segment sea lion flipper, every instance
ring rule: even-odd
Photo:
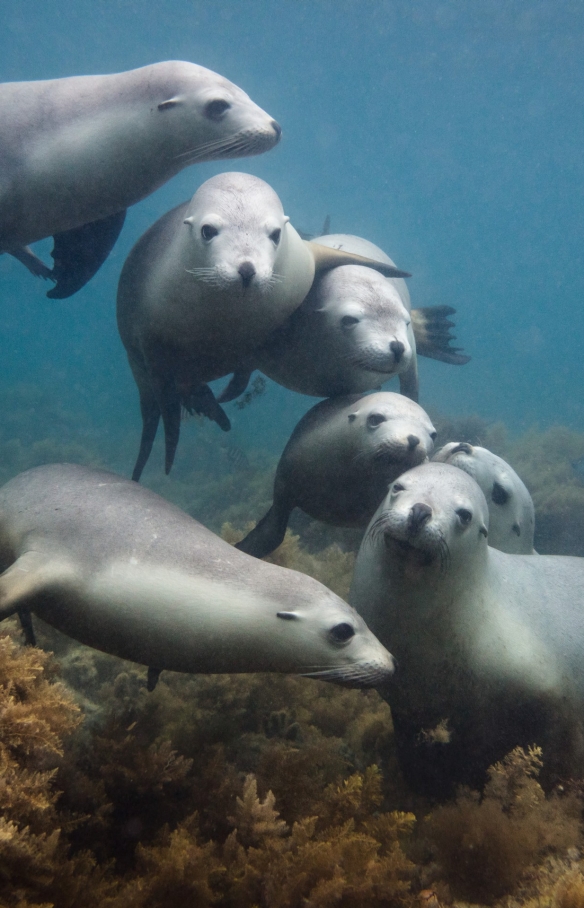
[[[419,386],[417,362],[414,356],[408,369],[399,374],[400,393],[417,403],[419,399]]]
[[[142,433],[139,452],[132,475],[132,480],[139,482],[143,470],[149,458],[157,431],[160,419],[161,411],[156,399],[149,389],[148,392],[140,387],[140,403],[142,419]]]
[[[35,276],[44,278],[54,280],[51,269],[31,250],[29,246],[25,246],[14,250],[10,250],[10,254],[19,261]]]
[[[159,679],[162,670],[149,666],[147,673],[147,689],[150,693],[155,689]]]
[[[471,357],[461,352],[462,348],[449,346],[451,342],[457,338],[449,332],[456,325],[447,318],[457,311],[449,306],[436,306],[412,309],[411,313],[413,330],[415,337],[417,354],[455,365],[463,365],[470,361]]]
[[[30,610],[22,608],[18,608],[18,616],[24,636],[26,646],[36,646],[36,639]]]
[[[243,540],[236,544],[236,548],[257,558],[262,558],[274,551],[281,544],[284,539],[289,518],[292,508],[282,503],[274,503],[265,515]]]
[[[49,556],[38,552],[30,551],[22,555],[0,575],[0,621],[22,610],[26,612],[26,604],[43,590],[50,581],[60,574],[58,566]]]
[[[127,211],[123,210],[107,217],[61,233],[54,234],[54,246],[51,254],[55,263],[50,276],[57,284],[45,295],[52,299],[63,299],[71,296],[84,286],[96,273],[108,256],[120,233],[124,223]]]
[[[342,265],[353,264],[371,268],[378,271],[387,277],[397,277],[406,278],[411,276],[409,272],[402,271],[392,265],[339,249],[324,246],[312,241],[306,241],[314,257],[315,270],[317,274]]]
[[[223,431],[229,431],[231,427],[230,421],[226,414],[215,397],[210,387],[205,383],[201,383],[189,396],[187,400],[181,401],[189,413],[195,412],[208,418],[216,422]],[[231,381],[227,387],[230,388]]]
[[[252,370],[240,370],[234,372],[228,384],[216,399],[218,403],[226,403],[235,399],[244,393],[248,385],[252,374]]]

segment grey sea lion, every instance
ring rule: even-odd
[[[0,84],[0,116],[3,125],[0,140],[0,251],[14,255],[35,274],[57,281],[47,296],[60,299],[75,293],[93,276],[110,252],[123,225],[126,208],[144,198],[185,167],[197,162],[254,155],[271,149],[279,140],[282,128],[233,83],[206,68],[185,61],[167,61],[122,73]],[[27,248],[30,243],[48,236],[55,237],[52,272]]]
[[[0,617],[34,613],[62,632],[89,646],[148,666],[151,687],[161,669],[197,673],[274,671],[290,672],[356,686],[374,686],[387,680],[393,670],[392,656],[374,639],[357,613],[325,587],[306,575],[261,562],[243,555],[178,508],[138,484],[109,473],[77,465],[55,464],[32,469],[11,480],[0,491]]]
[[[404,274],[393,266],[302,240],[291,224],[275,191],[264,181],[245,173],[223,173],[208,180],[197,191],[192,199],[166,214],[143,235],[131,252],[123,268],[118,288],[118,326],[140,394],[143,428],[141,445],[133,476],[137,481],[149,456],[160,418],[164,424],[166,448],[166,472],[170,472],[179,436],[181,407],[206,415],[228,430],[229,421],[206,383],[236,371],[244,360],[299,306],[309,290],[316,274],[354,260],[389,274]]]
[[[502,551],[512,554],[534,554],[535,511],[532,499],[524,483],[508,463],[484,447],[462,443],[452,442],[437,450],[432,457],[433,461],[451,464],[463,470],[475,479],[485,496],[489,509],[489,545]]]
[[[400,391],[414,400],[418,399],[417,353],[460,366],[469,361],[469,357],[450,345],[452,323],[448,318],[456,311],[450,307],[440,306],[412,310],[408,289],[404,279],[388,277],[356,265],[345,265],[319,276],[301,306],[254,353],[244,369],[237,373],[219,397],[219,402],[228,402],[243,392],[253,369],[258,369],[284,387],[308,395],[326,397],[363,392],[377,388],[395,376],[399,376]],[[379,247],[359,237],[338,234],[318,237],[313,242],[332,248],[351,252],[393,265],[393,261]]]
[[[349,599],[384,645],[390,644],[400,669],[389,695],[400,761],[408,783],[420,791],[433,796],[448,797],[458,784],[481,785],[486,768],[516,746],[541,745],[548,774],[581,777],[584,767],[584,559],[578,557],[513,555],[491,548],[487,541],[489,512],[485,498],[475,480],[451,464],[429,463],[402,474],[395,482],[371,522],[359,550]]]
[[[388,391],[363,396],[355,395],[324,400],[308,411],[295,428],[278,463],[275,477],[272,507],[252,531],[237,546],[240,550],[260,558],[274,550],[283,540],[291,511],[297,507],[314,518],[336,526],[353,527],[366,526],[392,481],[403,472],[427,460],[432,450],[436,431],[424,410],[408,398]]]

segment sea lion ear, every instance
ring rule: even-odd
[[[276,613],[277,617],[286,620],[296,620],[299,616],[295,612],[285,611],[280,611]]]
[[[353,422],[357,417],[357,413],[350,413],[348,416],[348,418],[349,422]]]
[[[177,97],[166,100],[157,105],[160,111],[175,107],[181,103],[181,99]]]
[[[483,524],[482,524],[479,529],[479,534],[480,534],[487,538],[488,536],[488,532],[487,527]]]
[[[188,217],[184,219],[183,223],[188,225],[192,225],[194,222],[194,218],[192,217]]]
[[[285,224],[290,222],[290,217],[288,216],[284,216],[284,220],[283,218]]]

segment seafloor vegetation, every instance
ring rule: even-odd
[[[41,650],[23,648],[15,620],[3,623],[0,649],[0,901],[2,908],[93,908],[156,908],[216,905],[227,908],[353,908],[474,903],[535,908],[584,908],[584,868],[581,814],[584,782],[568,779],[545,793],[538,781],[542,758],[536,744],[527,752],[518,749],[491,769],[483,792],[461,791],[454,802],[438,806],[425,803],[406,790],[396,764],[389,708],[378,695],[286,676],[182,676],[164,672],[154,693],[147,694],[144,669],[82,647],[35,621]],[[439,421],[441,442],[451,438],[484,444],[511,462],[531,490],[536,508],[538,551],[584,555],[583,480],[584,436],[559,427],[510,438],[502,427],[471,417],[455,422]],[[184,455],[171,482],[160,477],[153,485],[232,542],[269,507],[272,460],[258,452],[224,448],[218,458],[215,438],[203,425],[192,462]],[[101,466],[116,465],[125,448],[117,440],[113,457],[106,438],[79,430],[79,416],[61,411],[44,392],[24,387],[6,391],[0,433],[0,480],[43,462],[70,460]],[[313,574],[343,596],[347,593],[358,537],[298,516],[273,561]]]

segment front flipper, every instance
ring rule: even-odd
[[[292,508],[281,503],[277,507],[275,503],[249,534],[235,546],[239,550],[257,558],[262,558],[274,551],[284,539],[289,518]]]
[[[38,256],[27,246],[8,252],[12,256],[22,263],[33,275],[45,279],[49,279],[54,280],[52,272]]]
[[[462,348],[451,347],[449,343],[457,338],[449,332],[455,325],[447,317],[455,314],[456,310],[449,306],[436,306],[423,308],[412,309],[411,313],[413,330],[415,337],[417,354],[455,365],[464,365],[472,358],[462,353]]]
[[[122,210],[110,216],[58,234],[54,235],[54,247],[51,254],[55,262],[52,272],[48,275],[56,282],[56,286],[45,295],[52,299],[63,299],[71,296],[83,287],[96,273],[108,256],[120,233],[124,223],[126,211]]]
[[[419,385],[417,364],[416,357],[412,357],[412,361],[407,370],[399,374],[400,393],[417,403],[419,398]]]
[[[313,255],[315,264],[315,274],[319,274],[338,266],[351,264],[364,266],[378,271],[385,276],[395,278],[406,278],[412,276],[408,273],[400,270],[394,266],[342,250],[320,245],[312,241],[306,241]]]
[[[230,431],[231,424],[229,419],[215,397],[210,387],[205,383],[200,383],[195,390],[190,393],[188,398],[183,399],[183,406],[191,415],[195,412],[216,422],[223,431]],[[227,387],[229,388],[232,382]]]
[[[18,608],[18,614],[25,641],[25,646],[36,646],[36,640],[31,612],[28,609]]]
[[[42,553],[31,551],[23,554],[0,575],[0,621],[18,612],[26,612],[31,602],[50,587],[66,579],[66,573],[61,564],[47,555]]]
[[[148,692],[152,692],[156,687],[162,670],[154,667],[149,667],[147,673],[147,688]]]
[[[248,385],[252,374],[252,370],[248,371],[239,370],[233,373],[232,377],[217,399],[217,403],[226,403],[235,399],[244,393]]]

